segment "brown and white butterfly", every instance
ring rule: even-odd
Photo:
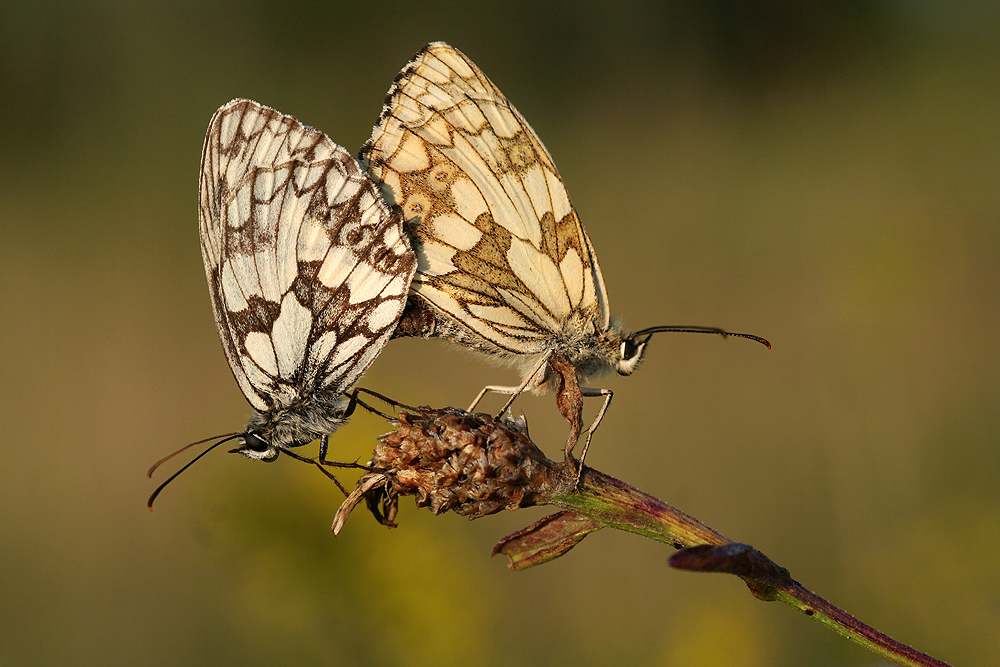
[[[209,125],[201,162],[199,224],[203,258],[216,324],[230,367],[253,411],[245,430],[219,437],[219,443],[235,438],[240,445],[234,451],[255,460],[273,461],[283,452],[300,459],[291,449],[321,439],[319,461],[326,463],[327,437],[345,422],[355,404],[344,396],[373,362],[390,337],[402,313],[417,261],[399,215],[383,201],[376,186],[351,154],[323,133],[251,100],[236,99],[217,110]]]
[[[727,332],[702,327],[656,327],[632,333],[623,330],[610,316],[606,289],[596,255],[548,151],[519,112],[469,58],[448,44],[437,42],[423,47],[394,80],[370,139],[361,150],[358,161],[380,182],[384,198],[402,209],[407,232],[411,235],[418,262],[408,305],[395,336],[443,337],[503,361],[520,364],[524,378],[518,387],[487,386],[470,407],[470,412],[487,391],[512,394],[505,410],[521,391],[551,389],[557,377],[550,363],[557,355],[569,362],[581,382],[611,370],[628,376],[637,368],[652,334],[663,331]],[[581,459],[613,396],[609,389],[582,388],[583,396],[605,396],[604,404],[589,429]],[[567,442],[567,455],[576,442]]]

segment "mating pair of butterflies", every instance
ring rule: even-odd
[[[395,79],[371,136],[356,159],[321,132],[250,100],[234,100],[217,111],[207,131],[200,176],[200,231],[204,263],[220,337],[234,375],[254,411],[234,450],[252,459],[273,460],[281,453],[320,438],[320,460],[325,461],[327,437],[346,421],[351,406],[345,397],[392,335],[439,336],[524,368],[521,386],[483,389],[514,394],[554,384],[549,358],[559,353],[574,367],[581,380],[613,369],[626,376],[636,369],[652,332],[685,328],[661,327],[628,334],[611,320],[605,286],[593,249],[549,154],[523,117],[470,59],[446,43],[426,45]],[[606,409],[610,391],[583,389],[583,395],[604,395]]]

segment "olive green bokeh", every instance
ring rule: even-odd
[[[672,3],[465,3],[5,2],[0,3],[0,218],[4,239],[0,247],[0,396],[6,436],[0,491],[0,664],[88,665],[455,664],[865,665],[875,658],[783,607],[756,602],[736,580],[672,571],[663,546],[604,530],[560,560],[516,574],[488,555],[495,539],[538,518],[542,512],[507,513],[472,523],[402,506],[399,530],[385,530],[358,511],[337,538],[327,532],[339,495],[314,469],[284,460],[268,466],[215,452],[185,474],[146,512],[147,465],[186,442],[242,427],[248,408],[228,370],[211,316],[196,234],[197,173],[203,134],[213,110],[235,96],[251,97],[320,128],[353,152],[365,141],[393,75],[424,42],[446,39],[472,57],[524,113],[552,152],[601,260],[613,308],[631,328],[668,324],[712,325],[766,336],[775,349],[716,337],[659,335],[635,377],[606,379],[616,398],[591,450],[589,463],[666,500],[733,538],[760,547],[811,589],[900,640],[957,665],[1000,664],[1000,433],[997,334],[1000,323],[1000,13],[988,6],[858,2]],[[509,383],[515,376],[438,342],[393,341],[362,384],[410,403],[465,405],[485,383]],[[566,429],[550,397],[519,399],[536,441],[557,456]],[[365,458],[384,423],[360,414],[331,443],[339,459]]]

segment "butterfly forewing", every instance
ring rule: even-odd
[[[396,78],[371,139],[361,151],[361,162],[382,184],[383,195],[401,208],[415,240],[419,263],[412,290],[466,329],[485,351],[506,356],[543,353],[567,326],[605,330],[609,322],[606,292],[596,257],[549,154],[525,120],[475,64],[448,44],[437,43],[426,46]]]
[[[369,366],[392,333],[401,313],[416,263],[398,213],[392,213],[354,158],[320,131],[304,126],[294,118],[248,100],[235,100],[217,111],[210,124],[203,152],[200,191],[200,227],[204,262],[218,328],[229,363],[244,395],[256,410],[267,413],[323,390],[340,391],[350,387]]]

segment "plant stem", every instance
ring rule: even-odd
[[[678,549],[704,545],[721,546],[735,543],[691,516],[656,498],[606,474],[587,468],[579,489],[561,487],[546,499],[547,503],[593,518],[605,526],[638,534],[670,545]],[[787,575],[787,571],[776,567],[784,573],[784,577],[762,579],[734,572],[744,579],[755,596],[762,600],[783,602],[854,642],[899,664],[914,667],[950,667],[943,662],[901,643],[865,624],[807,589]]]

